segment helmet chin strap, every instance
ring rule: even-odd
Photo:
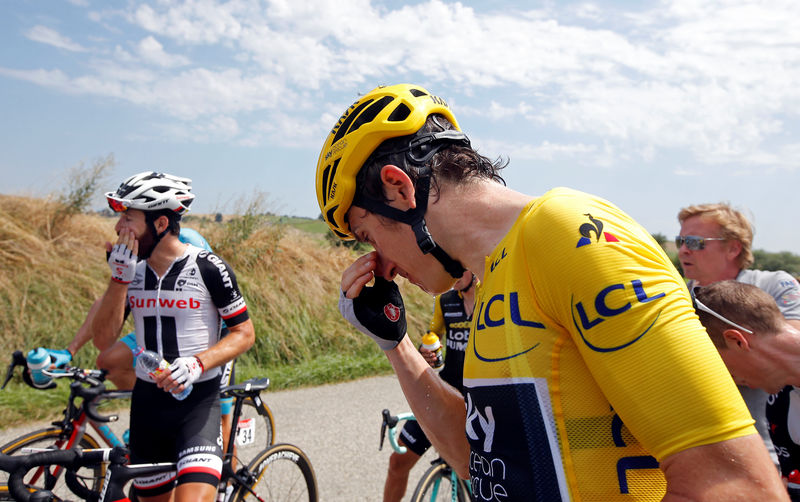
[[[430,254],[435,257],[452,277],[458,279],[462,277],[465,271],[461,263],[453,258],[435,242],[427,227],[424,217],[426,212],[430,185],[430,168],[425,166],[417,183],[415,200],[417,204],[415,208],[404,211],[394,208],[380,201],[357,194],[352,204],[391,219],[405,223],[411,226],[416,238],[418,246],[424,254]]]
[[[470,281],[468,285],[460,289],[459,288],[459,292],[464,293],[471,289],[475,283],[476,279],[476,277],[473,272],[471,274],[472,276]]]
[[[449,145],[459,145],[469,147],[471,142],[463,132],[454,130],[443,130],[438,132],[421,133],[414,136],[409,142],[408,146],[393,153],[404,152],[409,164],[417,168],[419,174],[415,193],[416,207],[405,211],[399,210],[388,205],[381,201],[367,197],[358,192],[354,198],[353,204],[386,217],[410,225],[414,233],[419,247],[423,254],[430,254],[435,257],[452,277],[458,279],[462,277],[465,270],[461,263],[454,259],[435,242],[428,229],[424,218],[427,208],[431,177],[431,168],[429,162],[438,151]]]

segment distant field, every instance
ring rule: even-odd
[[[314,234],[319,234],[324,235],[328,232],[328,228],[325,222],[321,220],[301,217],[289,216],[283,216],[279,218],[281,222],[303,231]]]

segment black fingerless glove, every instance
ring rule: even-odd
[[[342,291],[339,301],[339,310],[344,318],[360,331],[374,339],[383,350],[390,350],[397,346],[405,335],[407,327],[403,300],[396,283],[376,276],[373,287],[364,287],[357,298],[349,300]]]

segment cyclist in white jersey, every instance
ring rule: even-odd
[[[137,348],[135,335],[132,331],[109,346],[96,347],[101,351],[97,357],[96,364],[98,368],[106,370],[108,379],[119,389],[127,390],[132,389],[136,378],[134,370],[134,359],[133,355]],[[91,330],[91,323],[95,313],[100,304],[99,297],[91,306],[84,321],[66,348],[61,350],[53,349],[47,349],[53,359],[61,365],[69,363],[86,343],[93,339],[93,334]],[[181,228],[178,238],[181,242],[199,247],[208,251],[212,251],[211,247],[203,236],[195,230],[187,228]],[[106,245],[107,253],[111,252],[112,246],[108,241]],[[228,381],[223,381],[221,385],[228,385]],[[55,353],[59,357],[52,357]]]
[[[178,502],[214,499],[221,469],[219,391],[220,367],[248,349],[254,341],[254,330],[232,269],[218,256],[191,245],[182,244],[178,238],[180,216],[187,211],[194,197],[189,179],[152,172],[144,172],[128,178],[117,190],[106,194],[110,207],[121,214],[116,227],[118,238],[109,258],[112,278],[92,322],[93,335],[99,344],[113,343],[119,335],[127,310],[133,315],[138,346],[160,353],[170,364],[167,371],[151,376],[138,368],[131,406],[131,459],[135,462],[178,461],[177,479],[140,478],[136,483],[138,496],[146,501],[166,502],[174,495]],[[179,393],[191,385],[194,389],[184,401],[175,400],[170,393]],[[223,319],[231,331],[220,340]]]

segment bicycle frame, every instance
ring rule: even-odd
[[[78,379],[70,384],[70,393],[63,420],[53,423],[53,425],[60,428],[60,437],[53,445],[60,450],[68,450],[77,446],[86,435],[86,425],[90,425],[110,447],[119,446],[125,446],[109,426],[107,422],[112,422],[118,419],[117,415],[103,416],[99,415],[94,408],[97,401],[130,397],[130,391],[106,391],[101,379],[104,373],[94,370],[82,372],[75,369],[68,371],[47,372],[54,378],[65,377],[70,377]],[[29,480],[32,483],[36,483],[44,476],[51,476],[56,479],[61,475],[62,467],[55,465],[51,473],[46,467],[38,467]],[[89,442],[99,447],[100,443],[95,437],[89,436]],[[79,407],[74,404],[77,397],[82,397],[83,401]],[[87,388],[83,387],[82,382],[88,382],[93,387]]]

